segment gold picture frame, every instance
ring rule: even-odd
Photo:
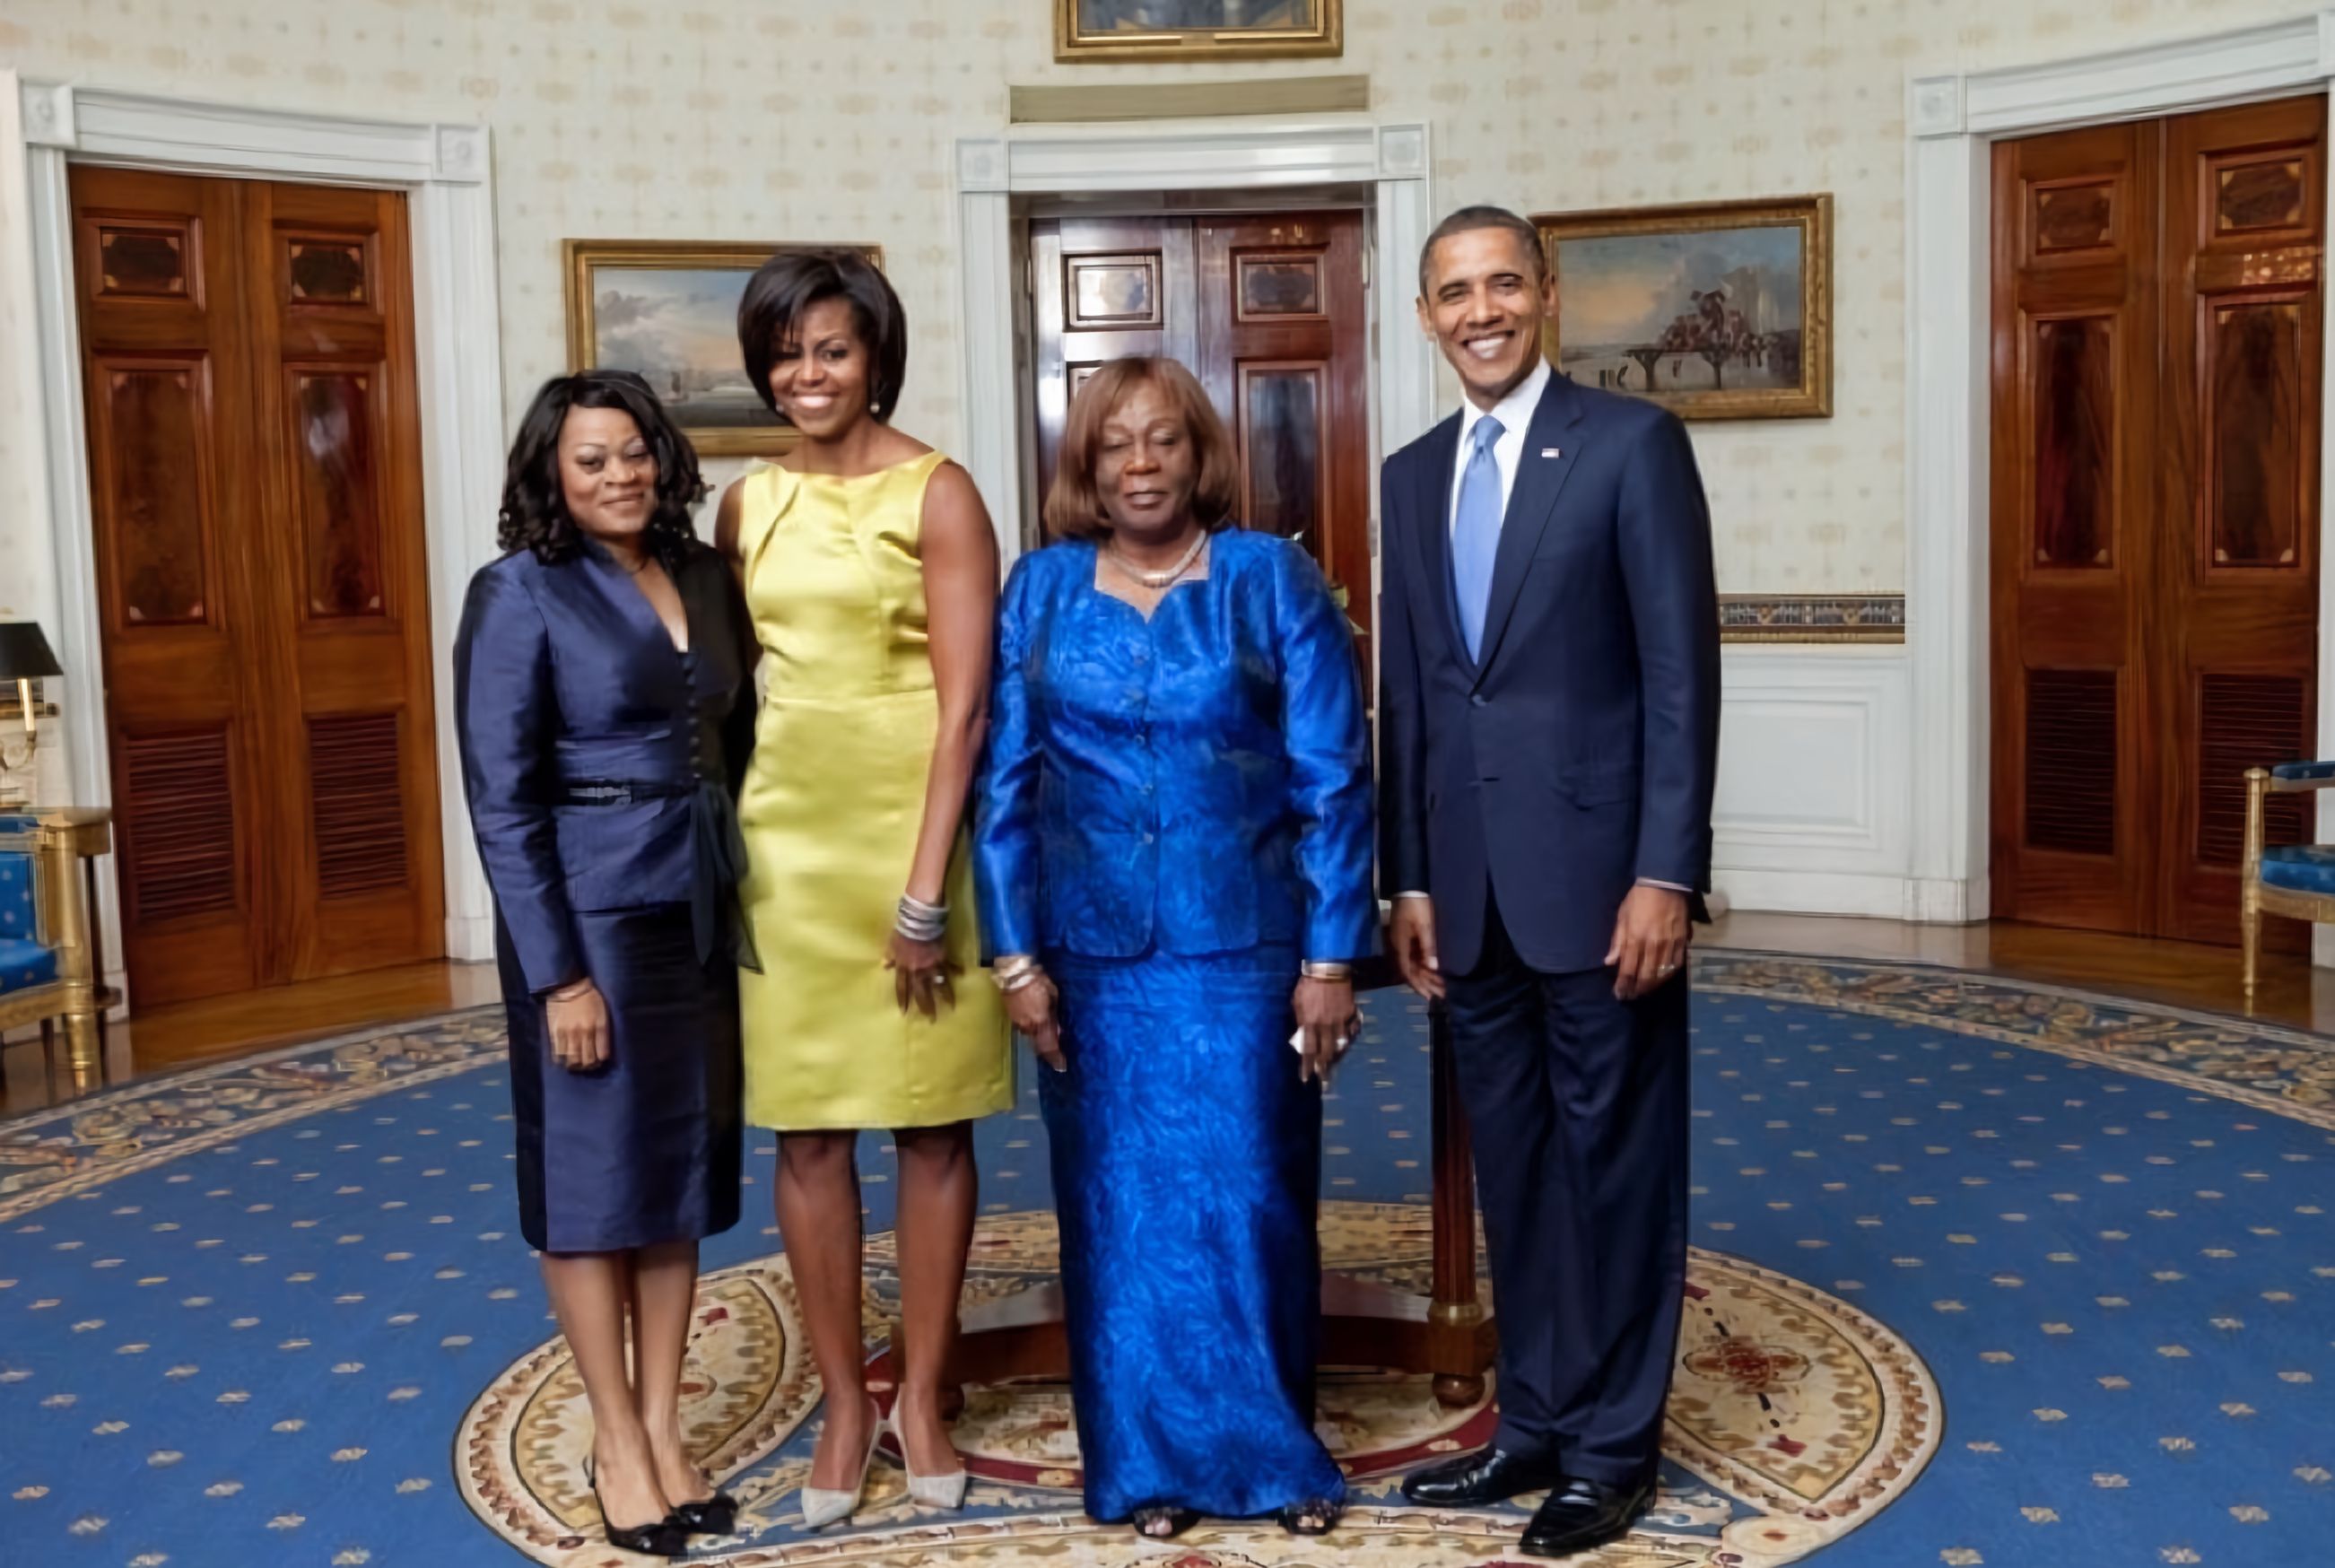
[[[1342,54],[1342,0],[1212,0],[1219,16],[1209,22],[1210,0],[1056,0],[1055,60],[1065,63],[1128,61],[1255,59],[1333,56]],[[1163,12],[1175,21],[1153,20]]]
[[[828,247],[808,242],[780,243],[566,239],[562,246],[568,363],[573,370],[608,366],[641,371],[702,457],[779,456],[798,443],[797,432],[769,408],[747,379],[736,338],[736,306],[747,282],[761,266],[780,251]],[[872,243],[834,247],[858,251],[880,269],[883,251]]]
[[[1689,420],[1830,417],[1832,411],[1832,197],[1822,195],[1537,216],[1533,218],[1558,289],[1557,307],[1544,328],[1544,348],[1553,364],[1584,382],[1650,399]]]

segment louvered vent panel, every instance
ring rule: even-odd
[[[2115,672],[2038,670],[2028,672],[2025,745],[2025,842],[2030,848],[2103,856],[2114,855],[2116,843],[2115,793],[2117,770],[2117,678]]]
[[[225,728],[207,731],[124,735],[121,739],[125,799],[120,811],[125,843],[124,868],[134,924],[141,928],[189,916],[235,911],[237,906],[237,847],[228,732]]]
[[[2300,677],[2207,673],[2200,684],[2197,858],[2204,864],[2234,866],[2242,864],[2247,793],[2243,773],[2251,767],[2267,768],[2311,755],[2305,684]],[[2267,801],[2265,829],[2268,844],[2303,843],[2305,795],[2272,795]]]
[[[327,899],[402,886],[408,879],[408,857],[399,769],[399,718],[393,713],[316,716],[308,721],[310,784],[319,895]]]

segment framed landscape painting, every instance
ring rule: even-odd
[[[1553,363],[1581,383],[1648,398],[1687,419],[1823,417],[1831,414],[1831,197],[1820,196],[1535,217],[1558,287],[1557,311],[1545,328],[1545,349]]]
[[[1062,62],[1245,57],[1250,58],[1336,55],[1342,52],[1342,0],[1056,0],[1056,59]]]
[[[777,251],[814,247],[797,244],[571,240],[564,242],[568,357],[571,368],[625,368],[643,374],[702,456],[779,455],[795,444],[793,430],[769,409],[745,374],[737,339],[736,316],[745,286],[755,271]],[[840,247],[857,250],[880,268],[883,257],[877,246],[855,245]]]

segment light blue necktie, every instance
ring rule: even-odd
[[[1455,594],[1462,631],[1471,659],[1478,659],[1504,510],[1501,479],[1492,448],[1505,431],[1498,420],[1488,415],[1479,419],[1472,432],[1473,444],[1462,477],[1450,535]]]

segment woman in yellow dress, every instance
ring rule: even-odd
[[[785,252],[760,268],[741,298],[738,325],[747,372],[767,402],[803,437],[785,465],[753,471],[724,492],[716,536],[740,575],[766,668],[755,754],[738,801],[750,866],[740,894],[762,973],[741,975],[746,1119],[780,1131],[776,1212],[827,1399],[826,1418],[801,1500],[807,1528],[837,1523],[856,1509],[882,1421],[863,1379],[861,1210],[855,1142],[863,1128],[895,1131],[904,1359],[892,1418],[916,1501],[949,1509],[961,1505],[966,1482],[939,1403],[978,1198],[971,1124],[1013,1103],[1010,1040],[994,983],[980,967],[964,822],[969,786],[984,744],[999,556],[988,516],[968,473],[890,424],[906,365],[905,315],[888,283],[857,252]]]

